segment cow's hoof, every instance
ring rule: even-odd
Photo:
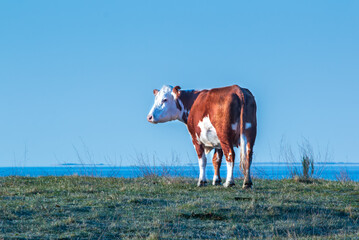
[[[213,185],[215,186],[222,185],[222,183],[221,179],[216,179],[218,180],[213,181]]]
[[[197,185],[198,187],[202,187],[207,185],[207,181],[198,181]]]
[[[252,183],[250,182],[248,183],[244,183],[242,187],[244,189],[251,189],[252,187]]]
[[[225,182],[223,186],[227,188],[227,187],[231,187],[235,185],[235,183],[233,182]]]

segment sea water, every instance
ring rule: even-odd
[[[131,178],[154,174],[162,176],[169,176],[198,177],[199,173],[198,166],[194,165],[180,166],[157,166],[153,167],[147,166],[127,166],[79,165],[73,164],[75,165],[62,165],[50,167],[0,167],[0,176],[27,176],[31,177],[46,176],[61,176],[76,175],[83,176],[106,177],[118,177]],[[336,180],[345,178],[356,181],[359,181],[359,163],[317,163],[314,167],[314,177],[330,180]],[[273,179],[277,179],[290,178],[296,172],[301,174],[301,166],[299,163],[295,164],[279,163],[262,163],[258,162],[252,164],[251,171],[251,175],[256,178]],[[211,179],[213,175],[213,165],[207,165],[206,174],[207,172],[207,178]],[[242,177],[239,167],[236,167],[234,173],[234,177]],[[224,163],[220,171],[222,177],[226,177],[226,167]]]

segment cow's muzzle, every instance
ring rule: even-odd
[[[156,123],[154,120],[154,119],[153,115],[148,115],[147,117],[147,121],[151,123]]]

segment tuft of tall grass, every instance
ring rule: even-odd
[[[304,155],[301,160],[302,168],[302,178],[307,179],[305,180],[311,179],[314,173],[314,159],[306,155]]]
[[[177,167],[182,165],[182,161],[178,153],[172,152],[171,156],[165,161],[159,159],[156,153],[148,154],[140,153],[136,153],[134,159],[137,164],[135,165],[137,169],[136,175],[140,177],[150,178],[157,177],[176,177],[183,176],[183,172]]]
[[[298,181],[305,182],[312,182],[312,178],[319,178],[325,167],[325,163],[329,161],[330,156],[328,148],[323,156],[319,150],[317,153],[314,152],[312,144],[308,140],[304,138],[300,144],[298,144],[298,152],[296,155],[291,146],[282,139],[280,146],[281,150],[281,154],[280,159],[287,163],[288,170],[290,177]],[[320,162],[322,165],[315,165]]]
[[[346,183],[352,181],[349,175],[347,170],[343,168],[343,170],[342,168],[338,174],[336,174],[336,177],[337,181],[341,182],[342,183]]]

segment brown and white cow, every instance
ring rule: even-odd
[[[235,153],[233,147],[240,147],[240,167],[245,176],[243,188],[248,188],[252,186],[250,174],[250,168],[255,140],[257,127],[256,116],[256,104],[253,94],[247,89],[234,85],[232,86],[199,91],[193,90],[183,90],[178,86],[174,87],[170,86],[164,86],[159,90],[154,90],[155,99],[154,104],[147,117],[147,120],[152,123],[160,123],[175,120],[179,120],[186,124],[199,159],[200,176],[199,177],[198,186],[202,186],[206,184],[206,174],[205,170],[207,162],[205,155],[215,148],[213,159],[214,172],[213,185],[217,185],[221,184],[220,172],[219,170],[223,155],[225,156],[227,167],[227,178],[224,187],[234,186],[233,170],[234,166]]]

